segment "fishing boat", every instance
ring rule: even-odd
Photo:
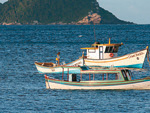
[[[74,73],[80,73],[81,70],[87,70],[90,68],[88,67],[83,64],[79,66],[80,65],[68,65],[70,66],[63,64],[62,65],[58,62],[60,62],[60,56],[59,58],[60,51],[58,54],[57,52],[57,57],[56,59],[57,63],[48,62],[50,63],[42,62],[35,62],[36,67],[39,73],[68,73],[68,71],[73,74]],[[79,58],[78,61],[79,62],[83,62],[83,56]],[[77,64],[77,61],[74,62]]]
[[[80,49],[85,49],[87,53],[84,57],[84,58],[83,62],[79,61],[81,59],[76,60],[76,62],[72,62],[65,65],[68,66],[74,66],[79,65],[81,66],[84,62],[84,65],[91,67],[97,67],[95,66],[102,67],[118,67],[135,68],[142,68],[145,59],[146,53],[148,58],[147,59],[149,63],[149,49],[148,45],[145,49],[132,53],[121,56],[119,56],[117,55],[119,48],[119,47],[123,45],[123,43],[119,44],[111,44],[110,39],[108,44],[101,44],[97,42],[91,45],[93,46],[89,47],[83,48]]]
[[[62,72],[62,78],[60,79],[55,79],[55,78],[45,75],[45,81],[47,90],[48,89],[56,89],[73,90],[98,90],[96,89],[107,90],[119,89],[128,90],[132,89],[141,90],[150,89],[150,77],[148,77],[140,79],[132,80],[132,74],[130,70],[128,69],[121,69],[117,68],[113,69],[103,69],[105,68],[98,70],[82,70],[79,76],[76,74],[67,74],[66,80],[64,75]],[[55,77],[57,75],[53,76]]]
[[[57,65],[56,64],[50,65],[53,63],[41,63],[35,62],[36,68],[37,68],[39,73],[60,73],[65,72],[63,73],[68,73],[69,70],[69,73],[73,73],[71,74],[76,73],[80,73],[80,72],[82,69],[87,70],[90,68],[86,66],[71,66]]]

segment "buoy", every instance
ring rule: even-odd
[[[110,53],[110,57],[113,57],[115,55],[112,53]]]

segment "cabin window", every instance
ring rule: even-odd
[[[131,80],[131,71],[127,70],[125,71],[128,78],[129,79]]]
[[[112,53],[113,49],[113,47],[109,47],[109,52]]]
[[[118,52],[118,47],[114,46],[113,49],[114,50],[111,52],[116,53]]]
[[[106,47],[105,53],[108,53],[109,49],[109,47]]]
[[[128,81],[128,77],[125,71],[123,70],[122,69],[122,73],[125,81]]]
[[[94,74],[90,73],[92,74],[82,74],[83,77],[84,75],[84,80],[117,80],[121,79],[120,76],[120,74],[118,73],[104,73],[98,74]]]
[[[101,80],[116,80],[120,79],[120,74],[118,73],[104,73],[106,74],[101,74]]]
[[[105,53],[111,53],[110,48],[110,46],[106,47]]]
[[[110,80],[118,80],[118,76],[117,73],[109,73],[108,75],[108,79],[107,77],[107,73],[106,76],[106,81],[107,79]]]
[[[105,52],[106,53],[117,53],[118,51],[118,47],[116,46],[107,46]]]
[[[91,53],[95,53],[97,51],[94,49],[89,49],[88,52]]]

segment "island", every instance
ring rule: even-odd
[[[53,25],[57,24],[64,25],[81,25],[100,24],[133,24],[133,23],[118,19],[117,17],[110,12],[102,8],[99,3],[95,0],[9,0],[3,4],[0,3],[0,24],[3,25]]]

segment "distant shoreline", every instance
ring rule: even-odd
[[[21,23],[17,24],[12,24],[6,23],[8,24],[1,24],[0,22],[0,25],[5,26],[10,26],[14,25],[18,26],[25,25],[150,25],[150,24],[134,24],[136,23],[130,24],[70,24],[72,23],[66,24],[19,24]]]

